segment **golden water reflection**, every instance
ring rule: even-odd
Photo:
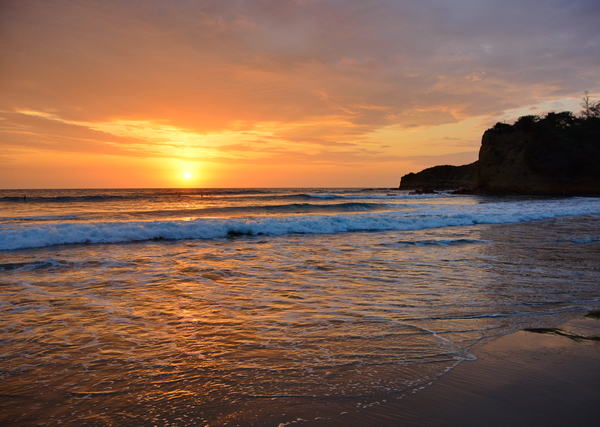
[[[581,230],[540,234],[541,225],[523,224],[498,227],[485,226],[431,231],[348,234],[332,236],[239,239],[61,247],[51,257],[43,249],[3,255],[4,274],[1,283],[1,327],[2,335],[0,420],[10,420],[13,425],[58,424],[66,419],[77,425],[151,425],[168,422],[172,425],[222,425],[226,422],[247,426],[250,418],[263,419],[300,403],[313,405],[313,412],[331,415],[326,406],[341,408],[392,399],[427,385],[461,360],[470,359],[469,349],[481,341],[536,322],[551,322],[572,314],[575,301],[592,301],[598,294],[599,272],[594,266],[599,244],[580,245],[569,240]]]

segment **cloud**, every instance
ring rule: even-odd
[[[104,154],[134,156],[138,157],[145,156],[151,157],[159,154],[151,151],[147,140],[119,136],[112,134],[92,129],[88,127],[64,122],[59,120],[30,113],[0,112],[0,133],[3,137],[0,141],[0,145],[3,149],[16,148],[32,148],[44,150],[94,154]]]
[[[256,149],[273,159],[273,146],[299,161],[329,160],[331,154],[343,162],[365,155],[360,149],[378,129],[393,126],[400,130],[454,123],[473,117],[499,115],[507,110],[560,97],[576,96],[584,90],[600,91],[600,7],[597,1],[445,0],[290,0],[127,1],[7,0],[0,7],[0,73],[0,109],[13,112],[29,110],[48,113],[72,125],[28,117],[29,135],[12,130],[13,143],[64,150],[149,155],[165,154],[150,141],[98,133],[91,129],[73,128],[74,123],[109,123],[115,121],[144,121],[170,126],[198,135],[270,128],[271,142]],[[249,142],[222,143],[219,151],[251,151]],[[295,152],[299,144],[332,148],[303,156]],[[25,118],[12,116],[14,123],[23,125]],[[288,153],[280,147],[289,142]]]

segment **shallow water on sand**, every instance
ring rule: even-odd
[[[427,385],[463,360],[474,358],[469,351],[485,342],[523,327],[550,326],[600,306],[600,231],[598,214],[512,224],[474,224],[412,230],[259,236],[231,236],[218,238],[64,245],[0,252],[0,423],[16,425],[277,425],[295,421],[310,425],[361,424],[361,408],[379,406]],[[342,421],[351,413],[352,421]]]

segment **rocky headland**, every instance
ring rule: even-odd
[[[401,178],[400,190],[415,190],[427,192],[430,189],[434,191],[442,190],[471,189],[477,185],[478,179],[478,161],[470,164],[461,166],[444,165],[428,168],[418,173],[410,173]]]
[[[478,161],[465,166],[436,166],[417,173],[410,173],[402,177],[399,189],[426,192],[441,190],[458,190],[482,194],[577,195],[600,195],[600,117],[576,117],[570,111],[560,113],[550,113],[545,116],[524,116],[512,125],[499,123],[483,134]]]

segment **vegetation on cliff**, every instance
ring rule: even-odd
[[[512,125],[501,123],[496,124],[490,131],[497,134],[511,135],[513,140],[523,145],[525,162],[533,174],[539,175],[555,182],[570,182],[594,180],[600,180],[600,102],[590,105],[588,101],[588,106],[583,110],[581,115],[577,116],[568,111],[556,113],[552,112],[542,116],[529,115],[521,117]]]
[[[411,173],[402,177],[400,189],[455,189],[468,187],[477,192],[509,193],[514,194],[568,194],[573,195],[600,194],[600,102],[591,102],[586,91],[580,114],[576,115],[569,111],[548,113],[542,116],[530,115],[520,117],[514,124],[498,123],[484,133],[478,161],[473,164],[458,167],[444,166],[429,168],[415,174]]]

